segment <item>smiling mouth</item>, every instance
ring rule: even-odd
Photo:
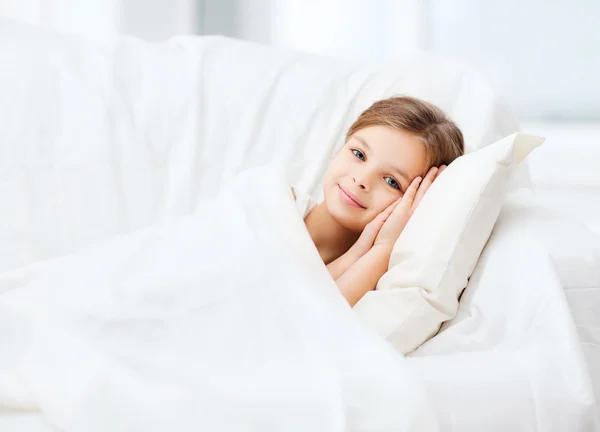
[[[360,208],[362,209],[366,209],[366,208],[358,199],[358,198],[353,195],[345,190],[342,186],[338,184],[338,189],[339,187],[340,192],[346,200],[348,204],[354,207]]]

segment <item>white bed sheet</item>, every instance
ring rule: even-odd
[[[526,125],[527,130],[547,137],[545,145],[530,157],[530,169],[533,189],[536,201],[552,211],[552,216],[548,210],[544,219],[547,223],[545,243],[555,258],[555,264],[560,272],[560,278],[570,306],[598,400],[600,396],[600,170],[600,124],[536,124]]]
[[[577,337],[577,328],[562,285],[566,274],[561,274],[552,255],[556,250],[546,240],[555,233],[550,230],[560,228],[562,219],[549,216],[549,212],[537,202],[528,190],[510,196],[465,292],[456,318],[444,325],[440,333],[411,355],[411,360],[426,378],[444,431],[593,431],[600,430],[597,402],[582,349]]]
[[[600,172],[597,168],[600,164],[600,124],[556,124],[532,123],[524,126],[527,131],[545,136],[546,140],[543,147],[529,157],[529,161],[532,184],[538,198],[546,206],[571,219],[580,221],[593,231],[600,234]]]

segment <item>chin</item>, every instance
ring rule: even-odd
[[[357,213],[346,206],[345,204],[337,202],[332,202],[332,200],[326,200],[326,206],[329,213],[336,222],[343,227],[353,232],[359,233],[363,231],[367,223]]]

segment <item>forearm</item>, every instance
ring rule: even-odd
[[[346,270],[342,275],[335,279],[338,288],[352,307],[369,291],[375,289],[379,280],[387,270],[391,251],[391,249],[383,246],[374,246],[364,255]]]
[[[333,261],[326,266],[332,278],[336,280],[353,265],[360,259],[363,254],[358,252],[353,247],[344,254]]]

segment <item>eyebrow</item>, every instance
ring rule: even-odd
[[[396,172],[397,175],[404,178],[408,183],[410,183],[410,179],[408,175],[403,171],[397,168],[390,165],[388,165],[388,168],[392,171]],[[371,149],[367,142],[361,137],[356,135],[353,137],[358,140],[367,150]]]

